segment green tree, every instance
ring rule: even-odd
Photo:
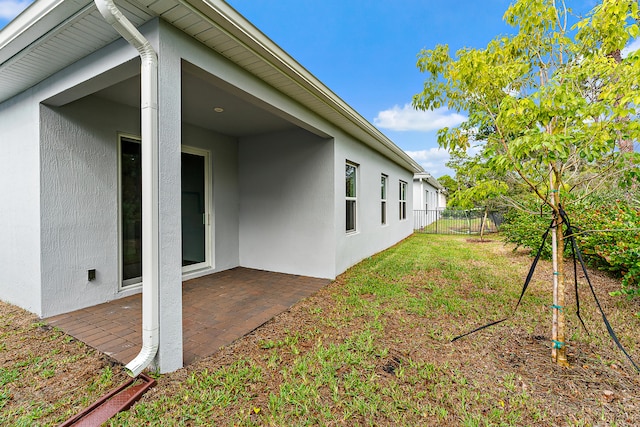
[[[458,188],[457,183],[455,179],[448,175],[444,175],[439,178],[437,178],[438,182],[445,188],[449,196],[452,196]]]
[[[480,209],[484,211],[480,235],[482,241],[489,211],[498,207],[502,197],[508,193],[509,187],[502,176],[498,175],[488,168],[486,162],[478,155],[470,157],[464,152],[453,152],[447,166],[456,171],[457,190],[448,198],[448,205],[455,208],[466,209]]]
[[[609,53],[619,51],[638,35],[638,5],[635,0],[605,0],[591,11],[586,18],[571,25],[572,17],[563,0],[518,0],[507,9],[504,20],[518,31],[514,36],[496,38],[483,49],[461,49],[452,57],[446,44],[419,53],[418,68],[427,75],[422,92],[414,96],[413,106],[424,110],[444,107],[467,114],[469,119],[457,127],[439,130],[438,140],[441,146],[453,152],[465,152],[473,140],[483,143],[482,154],[489,168],[498,174],[513,173],[552,210],[555,226],[552,235],[554,273],[554,306],[552,336],[554,343],[552,359],[559,364],[566,365],[565,329],[563,311],[565,290],[562,258],[564,237],[559,214],[570,192],[587,186],[597,188],[605,176],[620,173],[622,167],[631,165],[621,157],[637,155],[633,153],[621,154],[616,148],[616,140],[638,141],[640,130],[636,116],[640,103],[640,55],[637,51],[618,61]]]

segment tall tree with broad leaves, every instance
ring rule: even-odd
[[[427,110],[443,107],[468,114],[468,119],[457,127],[440,129],[438,136],[440,146],[452,152],[465,152],[472,141],[479,142],[488,167],[499,174],[514,174],[553,211],[552,239],[554,272],[553,293],[552,358],[558,364],[567,365],[564,315],[563,311],[565,292],[562,257],[565,238],[559,215],[571,192],[579,188],[597,188],[605,176],[619,173],[634,164],[624,159],[638,154],[633,152],[621,153],[616,144],[620,141],[639,141],[640,129],[637,116],[640,105],[640,51],[631,52],[624,58],[616,58],[610,53],[622,50],[638,33],[638,3],[634,0],[604,0],[580,20],[574,17],[563,0],[518,0],[505,11],[504,20],[518,31],[514,35],[497,37],[483,49],[462,49],[451,55],[446,44],[420,52],[417,66],[426,76],[422,92],[414,96],[413,104],[416,109]],[[637,171],[631,171],[630,176],[638,176]]]

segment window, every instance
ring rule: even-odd
[[[387,223],[386,214],[387,206],[386,208],[387,190],[387,175],[382,174],[381,177],[381,224],[384,225]]]
[[[346,190],[345,194],[346,204],[346,232],[352,232],[356,231],[356,219],[357,197],[357,165],[347,162],[345,170],[345,176]]]
[[[407,183],[403,181],[399,181],[399,219],[401,220],[405,220],[406,218],[406,195]]]

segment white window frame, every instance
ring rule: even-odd
[[[407,214],[406,210],[407,202],[406,198],[407,192],[407,182],[399,180],[399,219],[402,221],[407,219]]]
[[[381,214],[381,225],[387,225],[388,221],[387,220],[387,204],[388,182],[388,175],[384,174],[381,174],[381,205],[380,203],[381,208],[380,212]]]
[[[358,189],[359,165],[353,162],[347,160],[345,163],[345,232],[348,234],[352,234],[358,232],[358,199],[357,201]],[[346,184],[346,167],[354,167],[354,195],[350,197],[347,193]],[[348,210],[347,206],[350,204],[354,205],[353,206],[353,228],[351,229],[347,228],[348,224],[347,217]]]

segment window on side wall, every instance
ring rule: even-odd
[[[381,224],[386,226],[387,222],[387,184],[388,176],[382,173],[381,178]]]
[[[346,206],[346,231],[347,233],[356,231],[357,207],[357,174],[358,168],[356,164],[350,162],[346,162],[345,171],[345,176],[346,190],[345,194]]]
[[[407,183],[403,181],[399,181],[399,219],[401,220],[405,220],[406,218],[406,195]]]

